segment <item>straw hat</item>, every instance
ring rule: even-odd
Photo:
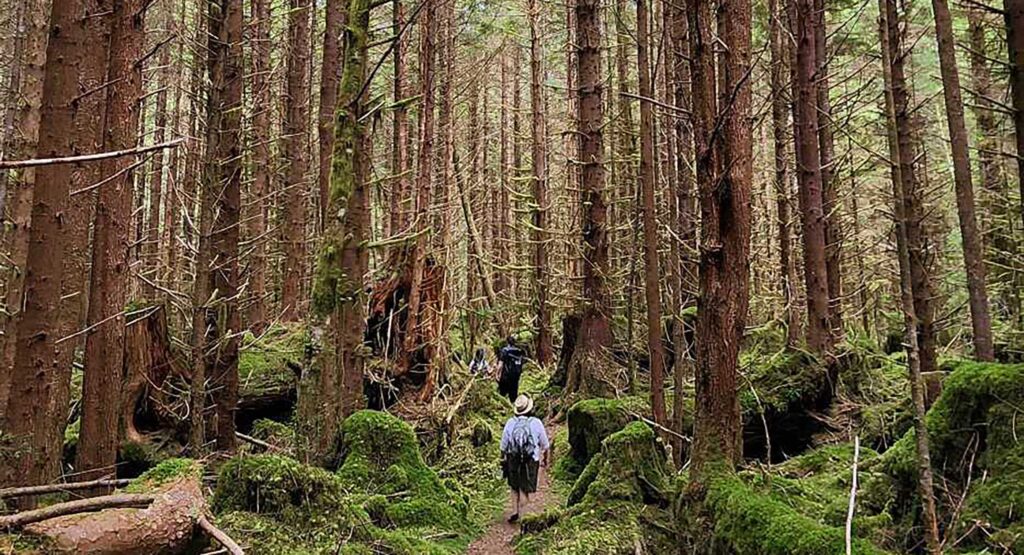
[[[520,394],[514,402],[514,413],[518,416],[524,415],[532,411],[534,404],[533,400],[525,394]]]

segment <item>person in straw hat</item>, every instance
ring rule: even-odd
[[[500,445],[504,473],[508,484],[516,497],[516,512],[509,518],[509,522],[516,522],[520,517],[521,497],[525,496],[528,503],[530,494],[536,492],[539,471],[542,461],[546,468],[549,459],[550,443],[542,422],[533,415],[534,402],[528,395],[519,395],[514,402],[514,416],[507,421],[502,434]]]

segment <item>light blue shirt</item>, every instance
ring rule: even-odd
[[[512,432],[515,427],[518,420],[523,419],[528,419],[529,430],[534,440],[534,451],[533,456],[535,460],[539,462],[544,452],[550,448],[549,440],[542,422],[537,417],[514,416],[507,421],[503,431],[500,443],[500,448],[503,453],[507,450],[511,437]]]

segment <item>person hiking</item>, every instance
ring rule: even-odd
[[[469,366],[469,370],[472,375],[484,375],[489,373],[489,365],[486,359],[484,348],[477,348],[474,354],[474,356]]]
[[[516,522],[520,517],[521,497],[525,496],[528,503],[530,494],[537,491],[539,469],[542,463],[547,468],[549,460],[550,444],[543,422],[533,415],[534,402],[528,395],[521,395],[516,398],[514,405],[514,415],[506,422],[500,442],[503,470],[507,483],[516,497],[515,513],[508,518],[509,523]]]
[[[500,349],[498,356],[497,370],[498,384],[498,390],[499,394],[508,398],[510,402],[514,402],[518,396],[519,384],[525,361],[525,352],[517,346],[514,336],[509,336],[506,340],[506,345]]]

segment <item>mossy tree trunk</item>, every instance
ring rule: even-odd
[[[363,88],[367,73],[369,6],[367,0],[350,0],[347,7],[347,23],[344,36],[344,58],[334,130],[335,135],[327,210],[326,233],[319,257],[314,292],[314,308],[319,316],[327,319],[326,345],[321,358],[315,415],[322,420],[314,431],[313,451],[317,457],[325,456],[337,433],[340,421],[365,405],[362,393],[363,368],[366,351],[364,344],[365,308],[365,277],[368,271],[367,241],[370,224],[367,188],[367,178],[369,165],[367,124],[362,120],[365,109]]]

